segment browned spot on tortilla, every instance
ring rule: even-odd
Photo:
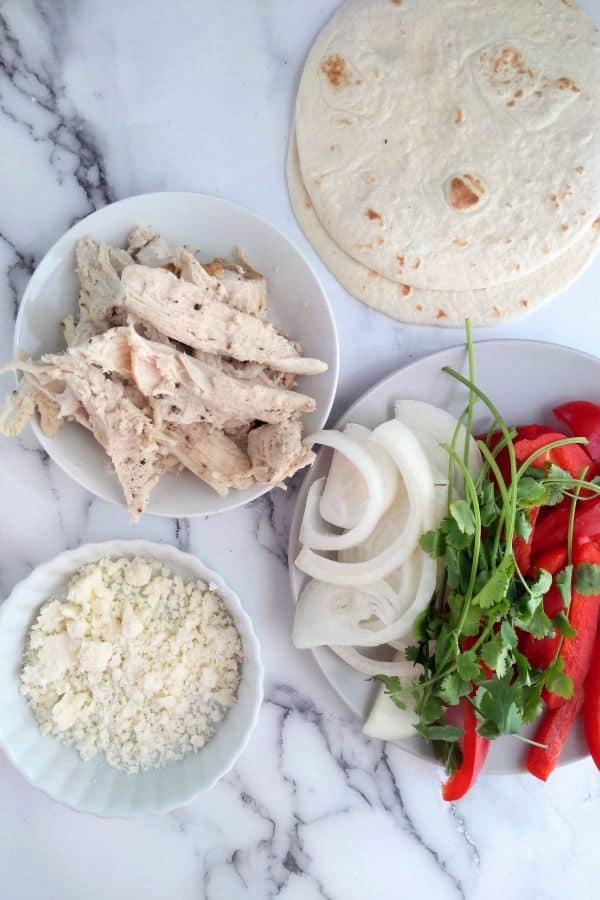
[[[338,54],[327,57],[321,64],[321,70],[334,88],[340,88],[348,84],[350,79],[347,65],[345,59]]]
[[[178,271],[176,267],[173,263],[167,263],[162,266],[162,268],[168,271],[173,274],[178,274]]]
[[[592,225],[593,228],[596,229],[600,229],[600,217],[599,217],[595,219]]]
[[[516,105],[516,101],[513,99],[512,99],[507,102],[507,106],[509,107],[513,107]]]
[[[373,72],[376,78],[379,78],[381,73],[381,71],[379,67],[377,66],[375,66],[373,70]]]
[[[402,5],[403,0],[391,0],[392,4],[399,6]]]
[[[520,302],[521,306],[525,308],[527,308],[529,304],[529,301],[526,299],[522,299]]]
[[[469,241],[466,239],[456,239],[453,241],[453,245],[463,248],[467,247],[469,245]]]
[[[582,208],[582,209],[579,210],[579,214],[581,217],[585,217],[587,214],[587,210]]]
[[[414,262],[413,264],[413,268],[415,269],[419,269],[421,266],[421,261],[418,257]]]
[[[461,210],[471,209],[479,203],[481,196],[485,191],[482,182],[475,176],[464,173],[461,177],[456,176],[451,179],[449,186],[448,198],[450,204],[454,209]]]
[[[581,90],[576,84],[573,80],[567,77],[562,77],[558,79],[557,84],[560,90],[569,90],[574,93],[581,93]]]
[[[343,125],[352,125],[352,120],[346,117],[341,117],[336,120],[338,124]]]
[[[513,240],[509,238],[509,239],[504,240],[506,241],[504,242],[508,245],[512,244]]]
[[[461,108],[457,107],[454,112],[454,123],[457,125],[462,123],[463,119],[463,112]]]
[[[369,242],[370,243],[356,243],[355,246],[358,249],[372,250],[373,248],[373,244]]]
[[[403,296],[408,296],[412,293],[412,289],[409,285],[403,284],[401,286],[401,291]]]
[[[497,306],[493,306],[492,309],[496,316],[500,316],[501,315],[501,311],[500,310]]]
[[[375,184],[377,180],[376,176],[369,172],[364,172],[361,176],[362,180],[367,184]]]
[[[369,219],[373,221],[377,221],[383,225],[383,219],[382,215],[371,208],[367,208],[365,212],[365,216],[369,218]]]
[[[362,84],[362,80],[358,79],[354,81],[355,85],[360,85]]]
[[[402,267],[405,265],[405,257],[397,254],[396,257],[397,260],[401,268]]]
[[[564,223],[561,227],[561,229],[564,233],[565,232],[569,231],[570,227],[568,224]]]
[[[203,265],[203,267],[210,275],[214,277],[218,277],[222,274],[223,270],[223,261],[217,259],[212,262]]]
[[[417,311],[422,312],[423,310],[423,308],[421,304],[416,304],[415,308]]]
[[[341,149],[340,145],[338,144],[331,144],[330,147],[330,151],[337,151]]]
[[[378,236],[377,241],[377,243],[381,245],[382,244],[384,243],[384,239],[382,236]]]
[[[522,89],[518,89],[513,95],[515,99],[519,99],[523,96],[523,92],[524,93]]]
[[[584,173],[585,170],[583,166],[581,165],[580,165],[575,168],[576,173],[580,175]]]
[[[305,197],[305,206],[307,209],[311,209],[313,205],[311,200],[309,196],[307,194]]]
[[[568,183],[563,190],[561,194],[561,199],[568,199],[572,197],[572,189],[571,187]]]
[[[437,313],[436,314],[436,319],[439,320],[445,318],[447,318],[447,313],[441,309],[438,309]]]
[[[368,273],[369,277],[373,278],[377,278],[380,276],[379,275],[376,271],[372,269],[368,269]]]

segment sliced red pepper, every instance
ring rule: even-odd
[[[571,504],[568,498],[559,505],[546,512],[537,522],[532,541],[532,555],[534,559],[550,548],[562,545],[566,547]],[[574,542],[589,539],[595,535],[600,534],[600,497],[578,503],[575,516],[574,531]]]
[[[549,463],[553,463],[569,473],[574,478],[579,477],[584,469],[590,467],[592,463],[591,459],[584,448],[577,444],[573,444],[554,448],[538,455],[531,465],[535,468],[542,468]],[[517,460],[520,464],[524,463],[532,454],[549,444],[567,437],[564,433],[549,430],[533,439],[520,439],[516,441],[514,447]]]
[[[595,464],[600,462],[600,406],[592,402],[579,400],[567,403],[555,408],[553,412],[556,418],[568,427],[574,435],[587,438],[589,443],[586,447],[587,452]]]
[[[530,773],[545,782],[555,768],[560,755],[569,733],[583,703],[583,693],[580,689],[571,698],[556,709],[547,711],[542,718],[534,739],[538,742],[545,745],[545,748],[532,746],[528,753],[526,766]]]
[[[598,635],[593,650],[591,666],[584,687],[584,704],[583,711],[585,731],[589,751],[596,765],[600,770],[600,635]]]
[[[564,672],[572,679],[575,694],[581,690],[590,668],[600,612],[600,595],[584,596],[573,589],[571,593],[571,601],[568,613],[569,624],[577,633],[572,637],[564,638],[559,652],[564,664]],[[573,552],[574,574],[575,579],[578,565],[587,563],[592,564],[600,564],[600,537],[575,544]],[[554,709],[565,703],[565,699],[545,690],[544,697],[549,709]]]
[[[516,429],[516,435],[513,441],[529,439],[535,439],[540,435],[548,432],[547,426],[532,424],[531,425],[519,426]],[[508,450],[505,446],[498,454],[496,458],[497,463],[505,483],[509,485],[511,481],[510,462]],[[489,448],[493,450],[503,437],[502,432],[498,431],[493,433],[488,444]],[[484,435],[483,440],[486,440]]]
[[[583,721],[588,748],[598,769],[600,769],[600,635],[597,635],[592,656],[592,663],[585,682],[583,708]]]
[[[467,697],[462,697],[459,706],[462,719],[463,735],[458,741],[462,752],[462,760],[461,764],[454,774],[448,778],[442,789],[442,796],[445,801],[456,801],[462,798],[474,784],[483,766],[490,748],[490,741],[477,733],[478,722],[472,706]]]
[[[536,556],[532,563],[532,569],[534,572],[543,569],[554,575],[561,571],[567,565],[568,554],[566,542],[563,545],[552,547],[548,549]]]

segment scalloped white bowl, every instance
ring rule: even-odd
[[[250,619],[237,597],[220,576],[194,557],[170,546],[141,541],[115,541],[86,545],[62,554],[37,568],[16,587],[0,608],[0,747],[14,765],[29,782],[52,798],[77,810],[104,816],[131,817],[148,813],[162,813],[182,805],[209,789],[230,770],[245,747],[256,724],[263,696],[263,673],[258,642]],[[158,559],[179,575],[216,584],[241,636],[244,657],[237,701],[220,724],[214,737],[199,752],[187,754],[182,760],[132,775],[125,774],[108,765],[101,753],[88,762],[83,762],[76,750],[51,737],[42,737],[28,703],[20,692],[20,671],[26,635],[40,605],[64,586],[72,574],[84,565],[104,557],[143,556]]]

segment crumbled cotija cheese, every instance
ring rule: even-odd
[[[186,581],[152,559],[103,559],[84,567],[72,577],[64,594],[45,602],[30,630],[21,677],[21,691],[30,703],[43,735],[52,734],[67,744],[74,744],[84,760],[101,750],[111,765],[129,773],[175,760],[204,746],[237,698],[242,659],[241,639],[218,592],[200,581]]]

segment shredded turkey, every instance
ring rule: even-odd
[[[303,357],[300,346],[276,330],[267,318],[267,282],[238,251],[233,261],[219,258],[204,264],[195,248],[186,244],[172,248],[165,239],[147,226],[137,226],[130,234],[126,251],[85,236],[76,246],[77,273],[80,283],[78,315],[64,319],[65,352],[44,355],[37,361],[21,357],[0,370],[19,370],[22,378],[0,412],[0,433],[15,437],[37,411],[42,432],[52,438],[68,420],[87,428],[108,454],[133,519],[137,519],[146,508],[153,487],[163,475],[186,469],[221,495],[260,483],[278,485],[313,460],[313,453],[302,442],[302,416],[315,410],[315,400],[295,390],[296,376],[321,374],[328,367],[321,361]]]

